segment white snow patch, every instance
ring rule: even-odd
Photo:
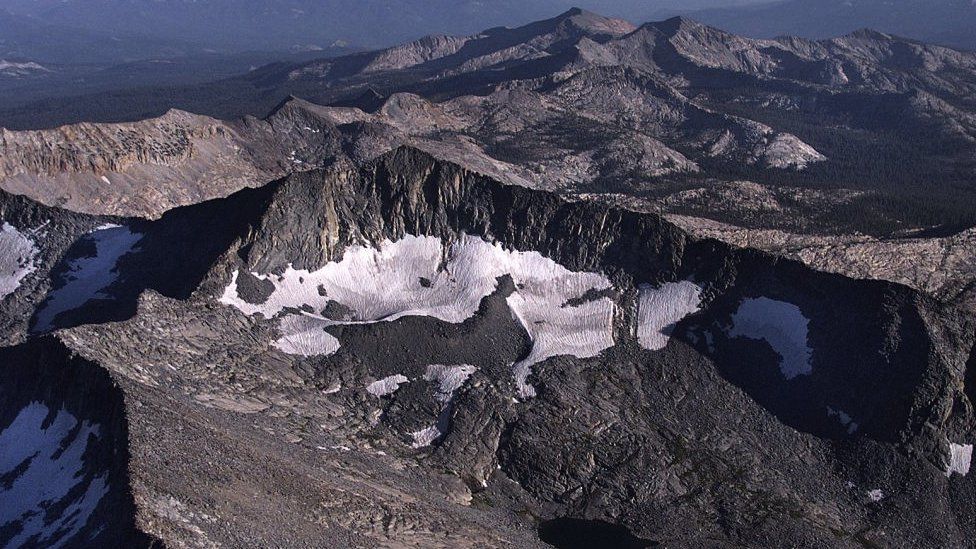
[[[100,180],[106,184],[111,184],[111,182],[107,176],[101,176]]]
[[[963,476],[967,475],[970,469],[973,449],[973,445],[969,444],[962,444],[950,443],[950,459],[945,473],[948,478],[953,473],[957,473]]]
[[[398,389],[401,384],[409,382],[409,379],[405,376],[400,374],[396,374],[376,381],[370,384],[366,388],[367,392],[377,397],[382,397],[393,393]]]
[[[533,340],[533,348],[526,358],[513,365],[517,386],[522,397],[535,395],[534,390],[525,383],[533,365],[554,356],[565,355],[588,359],[613,345],[612,323],[615,303],[609,298],[582,299],[588,292],[610,289],[610,282],[603,274],[571,271],[536,252],[511,251],[468,234],[446,247],[438,237],[408,235],[395,242],[385,240],[379,248],[350,246],[340,261],[329,263],[316,271],[296,270],[289,266],[282,275],[252,274],[259,279],[273,282],[274,291],[263,304],[248,303],[238,295],[236,271],[219,301],[250,315],[260,314],[271,319],[287,307],[302,308],[307,305],[321,312],[333,301],[349,309],[351,314],[342,320],[311,314],[322,326],[390,321],[409,316],[428,316],[452,323],[460,323],[477,313],[481,300],[496,290],[498,277],[510,275],[518,289],[507,298],[507,304]],[[281,329],[285,335],[292,334],[288,326]],[[568,305],[572,300],[582,300],[578,305]]]
[[[335,353],[340,347],[339,340],[324,330],[323,323],[319,319],[300,314],[286,316],[281,319],[279,327],[283,336],[271,344],[286,354],[309,356],[329,355]]]
[[[649,285],[641,285],[638,289],[637,337],[640,345],[647,350],[659,350],[665,348],[675,325],[685,317],[698,311],[701,304],[701,287],[689,281],[662,284],[661,288],[654,288]]]
[[[442,402],[449,402],[453,395],[478,368],[470,365],[458,365],[454,366],[438,365],[429,365],[424,376],[425,380],[439,383],[437,395],[438,400]]]
[[[848,414],[840,410],[835,409],[830,406],[826,407],[828,417],[836,417],[841,424],[842,425],[847,428],[848,434],[853,434],[859,428],[859,424],[853,421],[852,417]]]
[[[69,264],[69,271],[64,284],[50,293],[42,309],[38,311],[35,330],[44,331],[51,329],[53,320],[61,313],[80,307],[92,299],[109,297],[102,291],[118,279],[116,267],[118,260],[132,251],[143,236],[139,233],[132,233],[127,227],[109,224],[100,226],[84,237],[93,241],[96,248],[95,256],[74,259]]]
[[[91,437],[97,438],[101,435],[99,427],[86,421],[80,422],[66,410],[58,410],[52,421],[45,423],[51,411],[43,403],[35,402],[23,408],[10,425],[0,432],[0,477],[8,475],[26,463],[26,468],[15,477],[9,486],[0,485],[0,529],[14,522],[20,522],[20,531],[11,539],[7,540],[7,547],[20,547],[36,536],[35,542],[48,547],[59,547],[73,539],[86,524],[102,498],[108,491],[107,474],[92,478],[81,491],[75,489],[84,482],[84,466],[83,457]],[[56,505],[67,505],[56,517],[48,516],[49,510]]]
[[[431,445],[434,441],[442,435],[441,431],[439,430],[437,426],[432,426],[410,433],[414,440],[410,446],[415,449]]]
[[[785,379],[792,379],[800,375],[809,375],[812,371],[812,351],[808,345],[808,329],[809,319],[805,317],[796,305],[763,297],[746,299],[739,307],[733,317],[733,324],[729,336],[766,341],[780,357],[780,369]]]
[[[873,502],[878,502],[885,498],[884,492],[880,489],[874,489],[867,491],[867,497]]]
[[[9,224],[5,222],[0,227],[0,299],[14,292],[20,285],[22,280],[36,269],[35,261],[38,251],[33,240]]]
[[[18,78],[29,75],[46,72],[51,72],[49,69],[33,61],[25,62],[19,62],[0,59],[0,76],[6,76]]]

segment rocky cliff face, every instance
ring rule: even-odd
[[[971,317],[899,285],[818,273],[796,262],[691,236],[657,216],[504,184],[407,147],[356,168],[308,171],[230,197],[170,211],[155,221],[114,219],[122,227],[102,228],[103,220],[63,213],[84,227],[60,256],[61,268],[40,264],[4,302],[35,310],[33,328],[20,325],[7,334],[57,328],[47,339],[104,368],[124,394],[135,521],[139,528],[173,545],[239,544],[288,545],[326,537],[337,544],[392,543],[412,546],[563,545],[566,532],[589,544],[603,534],[634,543],[944,546],[965,544],[972,532],[970,461],[974,427],[969,382],[974,329]],[[51,279],[46,299],[28,290],[31,279]]]

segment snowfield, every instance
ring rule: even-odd
[[[654,288],[648,285],[641,285],[638,289],[638,311],[637,336],[639,344],[644,348],[650,350],[659,350],[665,348],[675,325],[685,317],[698,311],[701,304],[701,287],[689,281],[663,284],[660,288]]]
[[[85,540],[73,539],[85,526],[104,495],[108,493],[107,475],[86,478],[84,468],[84,456],[91,437],[99,438],[100,428],[86,421],[80,422],[65,410],[58,410],[50,420],[51,410],[42,403],[34,402],[22,409],[10,425],[0,432],[0,479],[14,473],[8,484],[0,484],[0,532],[14,523],[19,523],[14,535],[7,543],[7,547],[22,547],[35,537],[34,543],[47,547],[60,547],[69,542],[83,547]]]
[[[950,443],[950,460],[947,466],[945,473],[948,478],[954,473],[964,476],[968,474],[971,466],[973,447],[971,444],[962,444]]]
[[[339,347],[334,337],[318,333],[333,325],[390,321],[409,316],[427,316],[458,324],[475,315],[482,300],[496,290],[499,276],[510,275],[517,289],[506,299],[510,309],[531,337],[534,346],[528,356],[512,365],[520,396],[529,398],[536,393],[526,382],[533,365],[554,356],[569,355],[587,359],[614,345],[612,329],[614,301],[606,297],[584,299],[588,293],[611,289],[610,281],[602,274],[571,271],[536,252],[511,251],[468,234],[446,246],[438,237],[409,235],[395,242],[387,240],[380,247],[350,246],[340,261],[332,262],[315,271],[288,269],[281,275],[252,274],[259,280],[273,283],[273,292],[262,304],[249,303],[238,294],[239,272],[235,272],[219,301],[247,314],[275,318],[287,308],[315,311],[300,315],[286,314],[280,321],[281,338],[273,344],[281,351],[309,356],[334,354]]]
[[[812,371],[812,350],[808,345],[808,329],[809,319],[805,317],[796,305],[763,297],[745,299],[733,316],[733,325],[728,337],[742,337],[750,339],[766,341],[779,356],[779,364],[781,372],[786,379],[792,379],[801,375],[809,375]]]
[[[478,368],[470,365],[429,365],[426,370],[424,380],[437,383],[437,391],[435,397],[441,403],[441,407],[436,424],[411,433],[413,440],[411,447],[416,449],[428,446],[447,433],[450,426],[454,395]]]
[[[389,395],[395,392],[401,384],[408,383],[409,379],[405,376],[401,374],[396,374],[376,381],[370,384],[366,388],[367,392],[377,397],[381,397]]]
[[[132,233],[127,227],[115,225],[102,225],[84,237],[93,241],[97,251],[94,256],[78,258],[70,261],[64,284],[51,292],[36,316],[35,331],[47,331],[53,328],[53,322],[59,314],[78,308],[93,299],[109,298],[103,291],[118,279],[119,274],[115,268],[120,258],[132,252],[143,236],[138,233]]]

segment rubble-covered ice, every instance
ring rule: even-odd
[[[38,251],[33,240],[5,221],[0,228],[0,299],[12,293],[19,287],[22,280],[36,269],[35,261]]]
[[[796,305],[763,297],[745,299],[732,318],[733,324],[728,337],[740,337],[766,341],[780,357],[779,363],[781,372],[785,378],[792,379],[800,375],[809,375],[812,371],[812,351],[808,345],[808,320]]]
[[[638,289],[637,339],[640,345],[648,350],[659,350],[666,347],[672,331],[677,323],[687,316],[698,311],[701,303],[701,287],[689,281],[667,283],[658,288],[642,284]]]
[[[96,248],[95,256],[77,258],[70,261],[64,283],[49,294],[44,304],[37,314],[35,326],[35,331],[45,331],[52,328],[52,324],[59,314],[80,307],[92,299],[108,297],[102,292],[118,279],[116,265],[120,258],[133,251],[136,245],[142,238],[142,234],[131,232],[128,227],[115,225],[102,225],[84,237],[91,240]]]
[[[533,347],[528,356],[514,365],[516,382],[521,396],[531,396],[535,393],[525,382],[532,365],[554,356],[565,355],[588,358],[613,345],[612,323],[615,303],[607,297],[584,299],[587,293],[610,289],[610,281],[602,274],[571,271],[536,252],[511,251],[474,236],[466,235],[447,246],[437,237],[408,235],[396,242],[386,241],[379,247],[350,246],[340,261],[332,262],[315,271],[288,269],[281,275],[252,274],[259,280],[272,282],[273,291],[263,303],[251,303],[239,296],[237,271],[219,300],[248,314],[274,318],[287,308],[310,309],[315,312],[304,315],[315,320],[282,320],[280,328],[283,335],[275,344],[280,350],[300,349],[302,353],[329,354],[338,350],[329,339],[320,338],[317,343],[296,345],[287,340],[311,331],[315,322],[322,328],[332,325],[389,321],[408,316],[428,316],[452,323],[460,323],[476,314],[482,300],[496,289],[499,276],[510,275],[517,289],[507,298],[507,304],[533,340]],[[337,304],[342,315],[335,314]]]
[[[973,445],[969,444],[962,444],[950,443],[950,460],[945,471],[946,477],[950,477],[954,472],[963,476],[967,475],[970,469],[973,449]]]
[[[10,425],[0,432],[0,479],[5,479],[0,485],[0,533],[16,523],[6,547],[37,546],[58,547],[68,542],[82,546],[86,540],[74,539],[86,524],[102,498],[108,491],[107,476],[86,477],[84,458],[91,437],[97,439],[100,435],[99,427],[87,421],[80,422],[65,410],[56,411],[52,420],[49,408],[42,403],[34,402],[22,409]]]

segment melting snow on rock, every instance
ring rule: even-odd
[[[5,221],[0,228],[0,299],[12,293],[19,287],[22,280],[36,269],[34,262],[38,251],[32,239],[20,232]]]
[[[401,374],[396,374],[376,381],[370,384],[366,388],[367,392],[378,397],[382,397],[393,393],[398,389],[400,384],[409,382],[409,379],[405,376]]]
[[[809,375],[812,371],[812,351],[808,345],[808,320],[796,305],[763,297],[746,299],[733,316],[733,324],[729,336],[766,341],[779,356],[779,364],[781,372],[786,379],[792,379],[800,375]]]
[[[963,476],[967,475],[970,469],[973,449],[973,445],[969,444],[962,444],[950,443],[950,460],[945,471],[946,477],[950,477],[954,472]]]
[[[661,288],[654,288],[649,285],[641,285],[638,290],[638,309],[637,336],[639,344],[645,349],[658,350],[665,348],[672,332],[677,323],[687,316],[698,311],[701,303],[701,287],[689,281],[662,284]]]
[[[54,321],[59,314],[80,307],[92,299],[107,298],[104,290],[117,280],[118,276],[116,266],[119,259],[131,252],[143,236],[138,233],[132,233],[127,227],[115,225],[102,225],[84,237],[91,240],[95,244],[96,251],[94,256],[78,258],[70,261],[63,285],[51,292],[43,306],[38,312],[35,327],[35,331],[46,331],[51,329]]]
[[[436,399],[442,403],[441,409],[438,417],[437,424],[411,433],[414,440],[411,446],[417,448],[428,446],[448,432],[454,394],[470,377],[478,369],[471,365],[428,365],[423,379],[437,384]]]
[[[310,320],[281,320],[282,337],[274,345],[281,350],[298,354],[331,354],[339,348],[332,338],[323,337],[317,332],[334,325],[390,321],[409,316],[428,316],[452,323],[460,323],[477,313],[481,300],[496,290],[498,277],[510,274],[517,288],[507,299],[507,304],[534,342],[530,354],[512,366],[520,396],[534,396],[534,389],[525,382],[533,365],[554,356],[567,355],[583,358],[595,356],[613,345],[612,323],[615,302],[608,298],[583,299],[589,292],[610,289],[610,281],[602,274],[571,271],[536,252],[511,251],[468,234],[446,247],[438,237],[408,235],[396,242],[386,241],[378,248],[359,246],[350,246],[340,261],[330,263],[315,271],[288,269],[281,275],[253,275],[260,280],[273,282],[274,290],[262,304],[250,303],[240,297],[237,284],[240,273],[236,272],[219,300],[246,313],[274,318],[287,308],[310,308],[321,313],[302,315],[318,321],[319,331]],[[326,312],[337,304],[347,313],[340,318]]]
[[[68,542],[83,545],[85,540],[74,539],[85,526],[101,499],[108,492],[107,475],[86,478],[83,459],[90,437],[100,437],[99,427],[86,421],[80,422],[66,410],[59,410],[50,421],[50,409],[43,404],[35,402],[22,409],[10,425],[0,432],[0,478],[5,479],[5,484],[0,484],[0,532],[14,525],[13,536],[7,543],[7,547],[19,547],[36,538],[36,543],[48,547],[59,547]]]
[[[277,348],[288,354],[306,356],[328,355],[337,351],[340,346],[339,340],[325,331],[322,321],[318,318],[302,315],[289,315],[281,319],[280,330],[284,335],[272,344]]]

